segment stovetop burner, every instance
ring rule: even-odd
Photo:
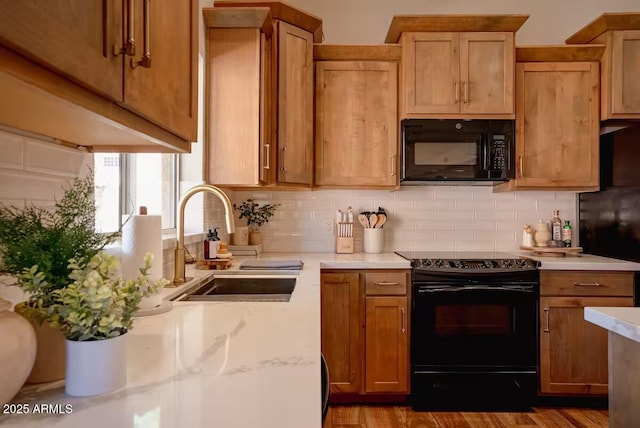
[[[447,272],[448,271],[458,272],[463,271],[486,272],[536,270],[539,266],[539,262],[534,260],[522,257],[518,257],[508,253],[492,252],[449,252],[401,251],[395,253],[411,261],[414,270]]]

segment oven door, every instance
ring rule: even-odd
[[[537,312],[538,291],[536,285],[510,284],[478,284],[470,285],[433,284],[425,285],[414,285],[412,301],[411,349],[412,365],[437,370],[473,369],[491,371],[503,369],[524,369],[537,366]]]

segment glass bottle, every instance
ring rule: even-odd
[[[572,243],[572,227],[569,220],[565,220],[562,230],[562,238],[565,247],[571,247]]]
[[[554,214],[552,219],[551,222],[551,229],[552,237],[551,239],[555,241],[561,241],[562,239],[562,221],[559,216],[559,210],[554,210]]]

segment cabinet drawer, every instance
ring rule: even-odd
[[[407,271],[397,271],[393,272],[385,272],[365,273],[365,289],[367,295],[405,295],[407,292]]]
[[[634,286],[634,272],[583,271],[543,271],[540,272],[540,294],[544,296],[558,295],[585,296],[633,296]]]

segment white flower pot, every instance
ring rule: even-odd
[[[114,338],[94,341],[74,341],[66,340],[66,383],[65,390],[68,395],[77,396],[92,396],[110,392],[125,386],[127,377],[126,352],[127,333]]]

